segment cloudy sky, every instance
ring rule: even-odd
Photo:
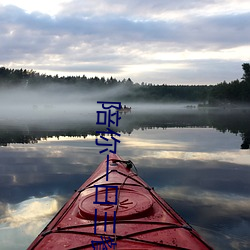
[[[229,81],[241,78],[243,73],[241,67],[242,63],[250,61],[250,0],[244,0],[151,0],[49,0],[38,1],[30,0],[0,0],[0,66],[12,68],[21,68],[32,69],[41,73],[65,75],[80,75],[104,77],[112,76],[121,79],[130,77],[134,82],[150,82],[156,84],[215,84],[224,80]]]

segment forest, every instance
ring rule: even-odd
[[[155,85],[151,83],[134,83],[130,78],[121,80],[118,80],[112,77],[106,79],[103,77],[92,77],[88,78],[84,75],[80,76],[64,76],[60,77],[57,75],[54,76],[45,74],[41,74],[33,70],[19,69],[11,69],[3,67],[0,67],[0,88],[13,88],[18,87],[30,89],[35,89],[41,87],[48,86],[52,84],[56,84],[60,86],[60,84],[76,88],[86,93],[91,90],[99,90],[97,91],[107,90],[115,88],[120,89],[117,95],[114,95],[113,100],[127,101],[132,102],[140,101],[157,102],[175,102],[179,101],[188,102],[199,102],[201,106],[216,106],[232,104],[250,104],[250,64],[247,63],[242,64],[243,74],[242,78],[228,82],[224,81],[215,85],[171,85],[165,84],[159,85]]]

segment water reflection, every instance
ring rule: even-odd
[[[46,224],[47,220],[52,218],[62,205],[59,201],[60,201],[60,197],[50,196],[52,197],[34,198],[34,197],[16,204],[12,204],[8,203],[3,205],[4,207],[2,216],[0,218],[0,235],[1,249],[22,249],[30,244],[30,239],[34,238],[37,234],[37,230],[42,230]]]
[[[241,133],[249,128],[248,118],[245,118],[245,127],[233,116],[229,118],[222,117],[218,114],[210,116],[205,112],[199,113],[195,111],[185,115],[181,112],[174,113],[168,112],[165,116],[143,113],[136,117],[134,112],[123,117],[124,122],[120,129],[125,133],[121,135],[121,142],[118,146],[118,153],[125,159],[131,159],[137,167],[140,175],[149,185],[154,186],[157,192],[168,202],[190,223],[217,249],[250,249],[250,200],[249,196],[250,190],[249,182],[250,178],[250,155],[248,150],[240,150],[242,139]],[[59,124],[57,128],[52,122],[47,129],[39,127],[31,127],[25,132],[38,142],[34,144],[24,144],[12,143],[15,133],[24,134],[22,129],[16,130],[12,127],[13,134],[9,130],[1,131],[1,137],[4,133],[8,147],[0,147],[0,235],[1,249],[25,249],[58,209],[91,174],[104,157],[98,153],[99,149],[95,144],[94,126],[75,123]],[[224,125],[219,124],[223,120]]]
[[[216,129],[223,133],[227,131],[241,136],[242,140],[240,143],[239,148],[248,149],[250,144],[250,109],[240,110],[203,110],[195,109],[189,110],[182,108],[173,110],[171,109],[155,109],[147,110],[134,107],[133,112],[122,116],[122,122],[117,130],[126,134],[130,134],[139,129],[164,128],[173,128],[208,127]],[[100,129],[100,125],[95,125],[96,121],[95,111],[91,113],[79,114],[72,119],[63,120],[61,119],[47,119],[35,121],[26,121],[19,120],[18,122],[10,120],[0,122],[0,145],[6,146],[12,143],[37,143],[39,140],[54,137],[66,136],[77,137],[86,137],[89,135],[96,135],[96,131]]]
[[[2,219],[0,221],[2,224],[7,225],[12,228],[20,227],[21,226],[25,224],[30,224],[31,220],[33,225],[36,220],[41,223],[42,218],[45,217],[52,215],[57,212],[59,208],[57,200],[52,196],[50,197],[36,198],[34,197],[16,204],[7,204],[4,210],[5,212],[5,217]],[[30,228],[26,227],[25,233],[32,233],[32,229],[30,232]]]

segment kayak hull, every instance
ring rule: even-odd
[[[37,237],[28,249],[117,249],[121,250],[130,249],[148,249],[152,250],[161,249],[212,249],[188,223],[175,212],[171,206],[167,203],[145,182],[131,169],[131,162],[126,162],[116,154],[110,154],[99,166],[91,176],[74,194],[71,198]],[[97,244],[102,245],[102,248],[98,248]]]

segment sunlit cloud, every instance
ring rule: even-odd
[[[178,52],[173,52],[159,53],[151,54],[152,58],[155,60],[165,61],[169,62],[173,62],[173,66],[182,68],[191,67],[191,64],[185,63],[187,64],[179,65],[177,61],[181,61],[185,60],[186,62],[190,62],[193,60],[205,60],[208,58],[211,60],[238,60],[239,55],[242,59],[247,61],[250,60],[250,56],[245,53],[250,50],[250,46],[242,46],[240,47],[232,48],[228,49],[224,49],[217,51],[211,51],[204,49],[200,51],[192,51],[186,50]],[[171,64],[167,64],[171,69]],[[174,63],[175,61],[176,63],[175,65]]]
[[[52,0],[54,1],[46,0],[40,1],[22,0],[23,1],[15,0],[1,0],[1,4],[6,5],[14,5],[19,7],[23,9],[28,13],[37,12],[45,13],[53,16],[57,14],[63,7],[63,4],[67,1],[65,0]]]

